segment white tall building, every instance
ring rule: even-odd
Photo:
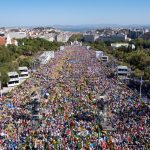
[[[118,66],[116,69],[116,75],[121,79],[127,79],[130,74],[131,70],[132,69],[130,69],[126,66]]]
[[[20,76],[18,76],[22,79],[24,79],[29,78],[29,74],[28,69],[27,67],[19,67],[18,69],[20,73]]]
[[[9,82],[7,84],[8,87],[12,87],[18,85],[19,85],[19,74],[16,72],[8,72]]]

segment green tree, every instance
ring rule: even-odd
[[[1,72],[1,77],[2,87],[7,85],[7,84],[9,80],[9,78],[7,74],[7,71],[3,70]]]
[[[30,67],[32,63],[32,59],[28,57],[29,58],[19,59],[19,66],[27,66],[29,68]]]
[[[83,41],[83,34],[74,34],[69,38],[69,42],[72,42],[76,40],[80,42],[81,41]]]

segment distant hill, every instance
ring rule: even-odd
[[[94,29],[103,28],[136,28],[141,29],[146,28],[150,29],[150,25],[140,25],[136,24],[126,25],[110,24],[98,24],[92,25],[93,24],[89,25],[53,25],[52,27],[62,30],[67,31],[85,32],[85,31]]]
[[[11,27],[6,27],[9,28],[32,28],[30,29],[37,28],[54,28],[59,29],[65,31],[79,32],[83,32],[94,29],[107,28],[132,28],[143,29],[145,28],[150,29],[150,25],[145,25],[133,24],[127,25],[111,24],[87,24],[83,25],[47,25],[47,26],[45,25],[41,26],[43,25],[35,26],[27,26]]]

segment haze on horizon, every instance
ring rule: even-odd
[[[8,27],[13,26],[36,26],[59,25],[70,25],[103,24],[117,24],[122,25],[137,24],[146,25],[150,24],[150,20],[149,16],[150,12],[150,0],[94,0],[0,0],[0,27],[4,26]]]

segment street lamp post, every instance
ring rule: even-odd
[[[0,75],[0,95],[2,99],[2,87],[1,76],[1,72]]]
[[[142,96],[142,77],[141,75],[140,87],[140,100]]]

